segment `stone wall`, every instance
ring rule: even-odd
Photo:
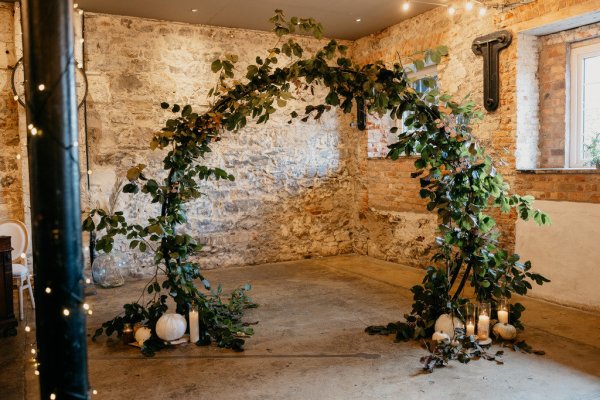
[[[226,134],[223,140],[213,145],[213,152],[205,159],[208,166],[225,168],[237,178],[235,182],[208,182],[203,185],[205,197],[189,205],[189,222],[185,229],[207,246],[202,261],[206,267],[241,265],[350,253],[352,248],[355,137],[360,133],[350,127],[351,119],[334,114],[325,115],[320,122],[287,124],[289,112],[304,105],[297,103],[277,113],[267,125],[250,124],[240,132]],[[278,39],[270,33],[102,15],[85,14],[85,64],[89,82],[88,119],[89,150],[93,200],[107,198],[116,176],[137,163],[147,164],[151,176],[165,177],[160,169],[163,153],[150,151],[148,145],[153,132],[161,128],[170,113],[157,107],[161,101],[188,103],[202,110],[207,104],[206,95],[217,79],[210,69],[211,61],[225,53],[240,55],[239,70],[245,75],[246,65],[275,45]],[[119,208],[126,210],[130,219],[142,221],[147,216],[160,214],[159,206],[150,204],[142,193],[134,197],[125,194],[120,197]],[[325,42],[302,38],[301,43],[312,52]]]
[[[11,83],[12,67],[16,63],[14,33],[14,8],[12,3],[0,3],[0,150],[0,219],[9,218],[23,220],[24,210],[22,199],[22,183],[20,167],[20,146],[18,126],[18,103],[14,100]]]

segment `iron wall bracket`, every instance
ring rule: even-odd
[[[499,55],[500,51],[510,45],[512,41],[512,35],[509,31],[503,30],[479,37],[475,39],[472,45],[472,49],[475,54],[483,56],[484,64],[483,73],[484,71],[484,105],[486,110],[490,112],[497,110],[500,102]]]

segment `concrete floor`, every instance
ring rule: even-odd
[[[529,328],[519,336],[533,346],[546,351],[545,357],[507,351],[504,366],[482,360],[465,365],[455,363],[432,374],[420,374],[419,358],[426,353],[415,343],[394,344],[391,337],[369,336],[363,332],[365,326],[397,320],[411,308],[410,287],[421,280],[422,271],[359,256],[336,257],[212,271],[206,273],[213,283],[222,282],[226,289],[249,281],[254,285],[252,296],[261,307],[248,313],[247,321],[258,321],[255,336],[249,340],[243,354],[213,347],[205,348],[188,345],[163,351],[153,358],[144,358],[137,349],[123,345],[115,339],[103,339],[89,345],[90,381],[98,391],[97,399],[122,399],[133,398],[156,399],[404,399],[600,399],[600,316],[529,299],[523,301],[528,308],[524,321]],[[37,399],[36,381],[22,324],[19,337],[0,340],[0,399]],[[88,333],[92,333],[101,322],[113,316],[123,302],[137,299],[143,282],[136,281],[118,289],[98,290],[98,295],[87,298],[95,313],[88,322]]]

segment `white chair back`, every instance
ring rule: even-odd
[[[0,221],[0,236],[11,236],[11,245],[13,249],[12,254],[12,262],[14,263],[23,257],[21,255],[26,253],[28,249],[28,244],[29,244],[27,228],[23,223],[17,220],[8,219]]]

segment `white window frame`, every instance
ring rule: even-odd
[[[566,168],[582,168],[586,166],[586,162],[583,152],[583,142],[584,138],[583,133],[583,84],[584,74],[583,68],[585,59],[600,56],[600,42],[571,48],[570,67],[570,126],[569,133],[566,138],[567,146]]]
[[[438,64],[430,63],[423,68],[417,71],[412,63],[406,70],[407,76],[409,83],[410,83],[426,78],[438,77],[438,87],[439,85],[439,79]],[[397,120],[396,125],[402,132],[406,132],[406,127],[404,123],[405,116],[403,115],[401,119]],[[398,135],[390,135],[388,132],[388,145],[395,143],[396,137]],[[398,127],[398,123],[401,125]]]

